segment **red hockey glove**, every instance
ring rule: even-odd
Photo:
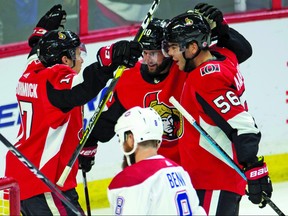
[[[84,147],[81,151],[78,157],[79,163],[79,169],[83,169],[85,172],[89,172],[94,164],[95,162],[95,155],[97,152],[97,146],[92,146],[94,147]]]
[[[123,65],[129,68],[134,66],[138,60],[138,59],[142,54],[142,47],[140,43],[138,42],[122,40],[115,43],[109,46],[104,47],[100,48],[97,54],[97,59],[101,66],[105,66],[105,67],[113,65],[118,65],[116,66]]]
[[[261,208],[265,207],[267,203],[262,197],[263,192],[266,193],[269,198],[271,197],[273,189],[272,188],[272,183],[268,175],[268,169],[265,162],[264,161],[264,157],[263,156],[259,157],[258,156],[258,161],[255,162],[250,165],[249,165],[244,169],[246,177],[247,177],[248,190],[246,192],[250,201],[255,204],[259,204],[260,209]]]
[[[35,46],[38,42],[39,40],[46,32],[57,29],[60,27],[64,28],[63,24],[66,22],[66,11],[64,10],[62,10],[62,5],[60,4],[56,5],[55,5],[41,18],[34,29],[32,35],[28,38],[29,45],[31,48]]]
[[[212,31],[211,37],[212,39],[218,36],[220,36],[220,37],[228,33],[229,28],[228,25],[223,17],[223,13],[217,8],[213,6],[206,3],[199,3],[194,7],[194,11],[199,13],[206,19],[209,24]]]

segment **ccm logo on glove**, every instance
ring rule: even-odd
[[[262,167],[256,167],[251,169],[247,171],[246,172],[246,176],[248,180],[255,180],[263,177],[268,175],[268,169],[266,165],[266,163],[264,163]]]
[[[92,157],[95,156],[96,152],[97,154],[97,148],[93,147],[85,147],[85,148],[81,150],[80,155],[88,157]]]

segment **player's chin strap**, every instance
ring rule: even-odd
[[[128,166],[132,166],[131,165],[130,155],[125,155]]]
[[[185,54],[185,51],[183,52],[182,53],[183,56],[186,61],[184,69],[184,72],[190,72],[196,68],[196,66],[194,62],[193,63],[193,59],[197,57],[200,54],[201,50],[198,46],[198,49],[196,53],[190,58],[187,58]]]
[[[135,143],[134,141],[133,148],[131,151],[127,152],[123,149],[125,148],[122,148],[124,154],[126,158],[127,162],[128,165],[131,166],[131,161],[130,156],[135,152],[138,145],[136,141]]]

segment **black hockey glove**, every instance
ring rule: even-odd
[[[92,146],[94,147],[84,147],[81,151],[78,157],[79,163],[79,169],[83,169],[85,172],[89,172],[94,164],[95,162],[95,155],[97,152],[97,146]]]
[[[28,38],[29,46],[32,48],[37,44],[39,40],[45,33],[49,31],[58,29],[60,27],[64,28],[64,26],[63,26],[66,21],[66,11],[62,10],[62,6],[63,5],[59,4],[53,6],[39,21],[33,31],[32,35]]]
[[[262,198],[262,194],[264,193],[270,198],[272,194],[273,189],[272,188],[272,183],[268,175],[268,169],[265,162],[264,161],[264,157],[262,156],[257,158],[259,159],[258,160],[250,165],[249,165],[244,169],[247,180],[248,188],[246,192],[250,201],[255,204],[259,204],[259,207],[262,208],[266,206],[267,202]]]
[[[113,66],[117,65],[118,66],[122,65],[129,68],[134,66],[138,60],[138,59],[142,54],[142,47],[140,43],[139,42],[122,40],[115,43],[109,46],[104,47],[100,48],[97,54],[97,59],[101,66],[105,66],[105,67],[113,65]]]
[[[217,8],[213,6],[206,3],[198,3],[194,8],[194,10],[195,12],[200,14],[206,19],[210,26],[212,32],[211,36],[212,40],[227,34],[229,29],[229,27],[224,18],[223,17],[223,13]]]

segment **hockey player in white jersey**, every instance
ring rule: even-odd
[[[199,206],[199,201],[188,174],[183,168],[174,162],[156,153],[162,141],[163,127],[161,118],[157,112],[152,108],[147,108],[133,107],[127,111],[119,118],[115,127],[115,132],[119,138],[119,142],[123,151],[129,166],[126,167],[113,178],[108,188],[108,197],[113,215],[206,215],[204,209]]]

